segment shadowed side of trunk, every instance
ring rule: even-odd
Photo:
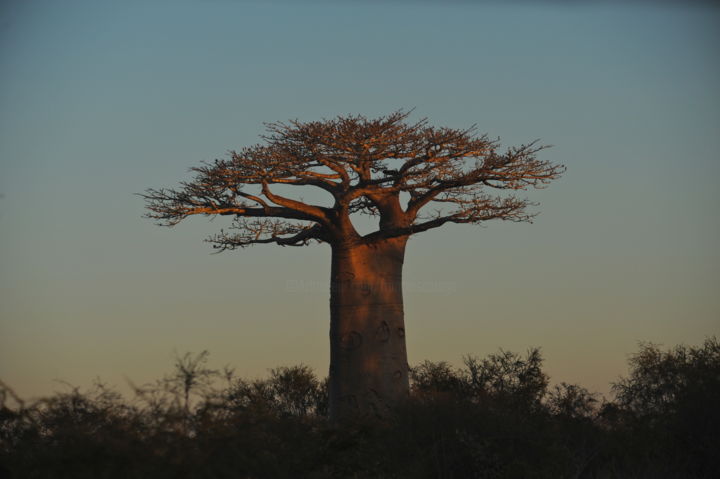
[[[408,395],[409,387],[402,291],[402,270],[407,237],[401,237],[369,244],[350,246],[333,245],[331,281],[331,323],[330,332],[331,354],[329,390],[329,411],[331,420],[336,421],[359,416],[385,416],[391,407]]]

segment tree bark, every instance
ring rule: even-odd
[[[341,421],[355,417],[377,416],[385,417],[395,405],[409,394],[408,366],[406,349],[402,291],[402,270],[407,237],[397,237],[368,244],[332,246],[331,296],[330,302],[331,316],[330,336],[331,354],[329,378],[329,414],[332,421]]]

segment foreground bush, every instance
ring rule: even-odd
[[[523,355],[502,351],[482,359],[467,356],[461,369],[426,361],[412,370],[412,394],[394,417],[382,421],[371,418],[338,427],[327,423],[327,385],[306,366],[273,369],[267,379],[250,381],[236,377],[231,370],[219,371],[206,368],[207,353],[179,357],[171,374],[151,385],[138,388],[131,402],[101,384],[89,391],[74,390],[26,405],[6,387],[0,393],[0,477],[29,478],[487,478],[645,478],[716,477],[720,399],[720,345],[714,337],[698,348],[680,346],[667,352],[646,344],[630,360],[630,376],[614,385],[615,401],[605,402],[578,385],[561,384],[549,389],[538,349]]]

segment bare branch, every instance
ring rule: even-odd
[[[290,223],[285,221],[270,219],[264,219],[248,220],[244,218],[237,218],[231,228],[240,232],[233,234],[228,234],[223,230],[218,234],[207,239],[219,252],[253,245],[274,243],[283,246],[304,246],[313,241],[325,241],[322,226],[299,223]]]
[[[310,205],[302,202],[286,198],[282,196],[272,193],[269,188],[267,182],[262,181],[262,191],[265,197],[274,203],[280,206],[291,210],[324,224],[329,224],[328,210],[322,207]]]
[[[529,222],[538,214],[525,212],[526,207],[532,205],[528,200],[511,197],[507,198],[482,196],[477,196],[466,199],[460,198],[448,198],[437,200],[441,202],[453,203],[459,206],[454,211],[445,213],[441,210],[436,210],[433,216],[418,219],[422,220],[404,227],[386,228],[364,236],[362,241],[369,242],[401,236],[406,236],[436,228],[448,223],[465,224],[479,224],[492,219],[500,219],[505,221],[522,222]]]
[[[250,206],[243,202],[227,201],[219,201],[208,196],[204,197],[196,197],[182,190],[161,189],[157,190],[148,189],[145,194],[139,195],[146,199],[146,206],[150,212],[145,216],[157,220],[159,225],[168,226],[173,226],[189,216],[198,215],[212,216],[219,215],[223,216],[272,217],[311,221],[315,219],[289,208],[266,206],[259,208]]]

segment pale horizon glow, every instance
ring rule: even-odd
[[[127,392],[126,379],[141,385],[171,370],[174,352],[210,350],[210,366],[232,365],[244,377],[262,377],[273,367],[305,363],[324,378],[328,361],[330,247],[287,248],[262,246],[215,255],[203,240],[227,223],[195,217],[173,228],[161,228],[144,218],[143,200],[134,194],[149,188],[170,187],[187,178],[187,168],[259,141],[263,121],[311,120],[352,113],[375,117],[403,107],[439,126],[466,127],[471,125],[510,146],[538,139],[553,146],[540,156],[568,167],[566,174],[546,189],[526,192],[540,213],[533,224],[489,222],[485,227],[449,226],[413,237],[408,245],[403,277],[409,363],[444,360],[459,366],[464,355],[485,356],[500,349],[521,352],[540,346],[551,383],[570,382],[607,394],[610,383],[626,373],[626,360],[642,340],[664,345],[697,344],[720,332],[720,218],[719,214],[720,133],[720,9],[706,4],[592,3],[569,9],[562,2],[513,4],[420,2],[372,3],[199,1],[175,2],[7,2],[0,7],[0,366],[0,378],[26,399],[66,388],[57,379],[86,388],[97,377]]]

